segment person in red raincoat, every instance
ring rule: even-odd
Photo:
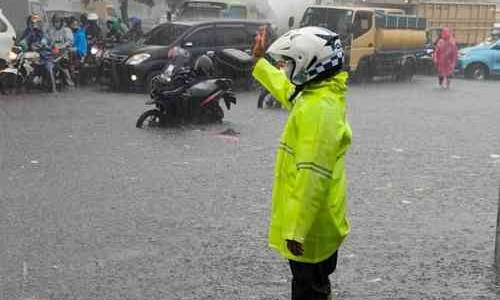
[[[439,85],[444,88],[449,89],[450,85],[450,79],[454,72],[458,57],[458,52],[456,44],[448,28],[443,28],[441,32],[441,37],[436,46],[433,59],[438,73],[439,79]]]

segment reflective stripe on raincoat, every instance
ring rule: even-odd
[[[296,261],[310,263],[318,263],[330,257],[339,247],[348,233],[350,228],[346,212],[347,208],[346,189],[347,185],[344,164],[344,156],[350,147],[352,134],[351,129],[346,117],[345,94],[347,90],[347,73],[343,72],[329,79],[307,85],[296,98],[294,102],[289,101],[296,88],[285,75],[264,59],[260,59],[254,69],[253,75],[290,113],[289,117],[278,148],[273,191],[272,216],[269,231],[269,244],[286,258]],[[303,244],[304,256],[296,257],[288,251],[286,240],[294,240]]]

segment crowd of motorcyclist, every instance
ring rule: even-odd
[[[39,54],[41,67],[38,75],[39,79],[46,78],[50,90],[55,93],[58,89],[56,74],[60,76],[60,80],[66,87],[74,87],[78,80],[76,75],[81,68],[85,66],[86,59],[93,55],[91,48],[104,40],[114,44],[129,41],[137,41],[143,36],[141,19],[135,17],[129,18],[130,29],[120,18],[112,17],[105,22],[106,30],[102,30],[97,13],[83,14],[78,18],[74,16],[66,18],[57,14],[53,15],[48,24],[38,15],[34,14],[27,18],[27,26],[22,35],[18,40],[17,44],[23,52],[31,51]]]

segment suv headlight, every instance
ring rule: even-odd
[[[127,65],[138,65],[140,64],[151,57],[151,55],[146,53],[141,53],[139,54],[133,55],[133,56],[129,58],[126,62]]]

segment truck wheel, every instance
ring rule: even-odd
[[[355,83],[359,83],[364,84],[371,81],[373,78],[371,65],[368,60],[364,60],[359,63],[359,64],[356,70],[353,75]]]
[[[484,65],[480,63],[476,63],[467,68],[466,75],[468,79],[480,80],[484,80],[488,78],[489,72],[488,68]]]
[[[411,60],[407,60],[403,65],[400,72],[401,72],[399,76],[400,81],[411,81],[416,72],[416,65],[414,61],[410,59]]]

